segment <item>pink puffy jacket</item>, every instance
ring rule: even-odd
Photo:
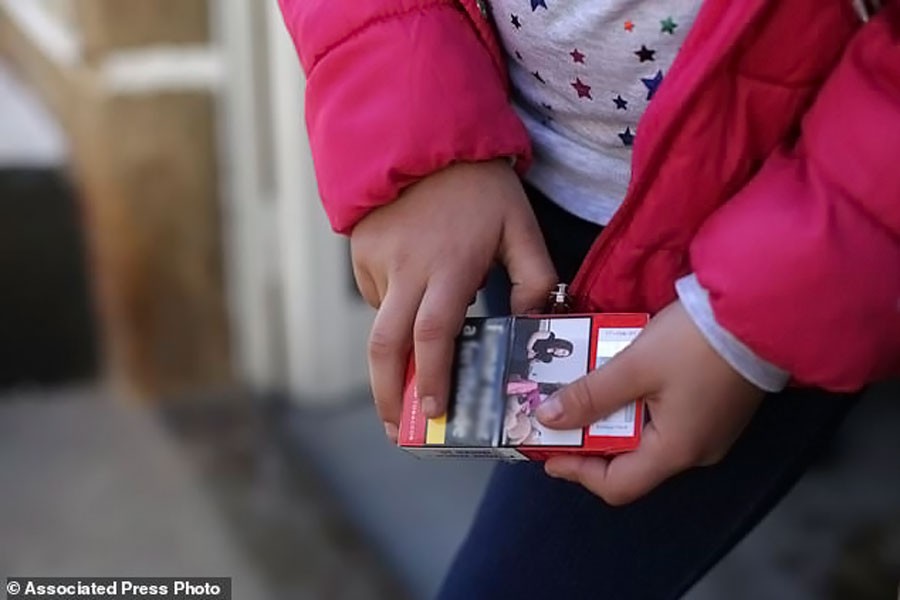
[[[875,379],[900,372],[900,0],[888,0],[879,15],[863,26],[847,0],[707,0],[681,51],[639,126],[643,133],[634,147],[632,182],[623,205],[593,247],[572,287],[581,310],[656,311],[675,299],[674,280],[693,270],[709,293],[717,320],[760,356],[792,373],[797,382],[838,391],[853,390]],[[527,168],[530,147],[524,127],[509,106],[503,57],[480,0],[279,0],[307,76],[307,121],[322,199],[335,230],[346,233],[371,210],[395,199],[404,187],[453,162],[518,156],[521,169]]]

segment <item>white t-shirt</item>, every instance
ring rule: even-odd
[[[702,0],[492,0],[491,9],[502,43],[508,55],[514,103],[529,132],[535,151],[535,164],[525,178],[563,208],[584,219],[603,225],[607,224],[623,200],[631,175],[631,146],[639,133],[638,122],[664,78],[699,11]]]
[[[638,125],[644,111],[661,85],[700,9],[703,0],[491,0],[491,11],[509,62],[514,106],[527,128],[534,146],[535,162],[525,178],[565,210],[588,221],[606,226],[623,201],[631,176],[632,144],[641,134]],[[763,390],[778,391],[786,386],[790,374],[760,358],[716,321],[707,292],[692,274],[676,282],[677,293],[688,314],[713,348],[739,373]]]

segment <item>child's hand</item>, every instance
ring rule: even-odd
[[[617,505],[630,502],[642,496],[673,475],[693,467],[713,464],[722,459],[749,421],[763,398],[763,392],[747,381],[727,364],[705,340],[679,302],[675,302],[657,315],[633,343],[605,365],[560,391],[558,404],[549,401],[537,410],[538,416],[545,425],[560,429],[586,426],[640,397],[646,400],[652,420],[644,429],[640,446],[635,452],[608,459],[568,456],[549,459],[544,467],[549,475],[580,483],[610,504]]]
[[[439,416],[446,408],[454,340],[460,330],[467,309],[496,259],[506,266],[513,284],[511,302],[514,313],[541,308],[557,279],[534,216],[517,175],[504,160],[481,163],[459,163],[432,175],[406,190],[396,201],[372,212],[354,228],[351,238],[354,273],[363,297],[378,310],[369,343],[370,378],[377,409],[390,437],[395,438],[402,408],[402,392],[410,351],[414,346],[418,390],[426,415]]]

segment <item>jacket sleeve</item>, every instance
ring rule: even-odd
[[[530,151],[526,130],[509,104],[505,75],[495,41],[489,38],[487,22],[472,23],[483,16],[454,0],[280,0],[282,12],[307,76],[306,119],[321,197],[334,230],[347,234],[369,211],[395,199],[406,186],[454,162],[516,157],[518,168],[526,168]]]
[[[853,391],[876,379],[900,373],[900,7],[896,1],[857,33],[804,119],[798,144],[776,151],[750,183],[706,222],[691,245],[691,262],[699,281],[708,291],[717,321],[759,356],[789,372],[797,383],[839,391]]]

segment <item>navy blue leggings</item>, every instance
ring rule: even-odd
[[[626,507],[612,508],[578,486],[546,477],[539,464],[501,464],[496,467],[473,525],[446,578],[439,598],[449,600],[514,599],[664,599],[680,597],[762,519],[785,495],[824,448],[857,398],[814,390],[791,390],[768,397],[729,455],[717,466],[691,470],[666,482],[648,496]],[[531,190],[532,201],[561,280],[570,280],[600,228],[569,215]],[[506,313],[503,274],[495,274],[489,283],[489,302],[492,312]]]

